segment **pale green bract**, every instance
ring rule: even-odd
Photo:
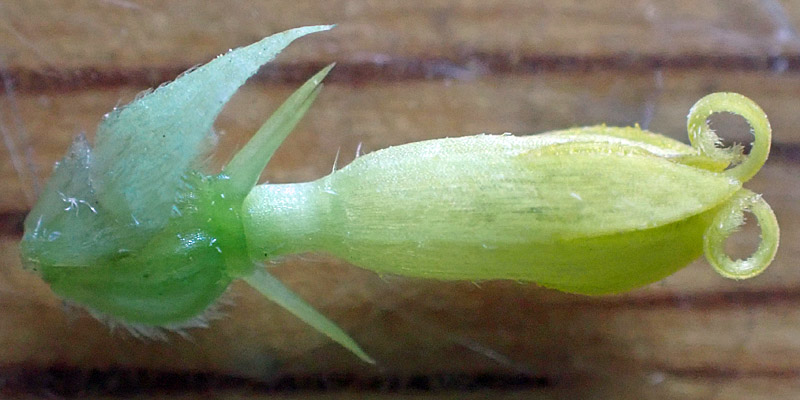
[[[432,140],[393,147],[362,156],[343,169],[309,183],[255,185],[272,154],[312,104],[330,67],[321,70],[287,100],[219,174],[210,176],[197,171],[213,142],[212,123],[225,103],[247,79],[297,37],[332,28],[317,26],[290,30],[230,52],[107,115],[98,128],[94,149],[80,136],[56,168],[39,201],[26,220],[22,250],[25,267],[39,272],[57,294],[101,316],[125,323],[136,333],[153,333],[154,328],[175,329],[197,325],[234,279],[239,278],[368,362],[374,361],[344,332],[265,271],[261,261],[283,255],[312,251],[327,252],[375,272],[427,278],[470,280],[509,279],[534,282],[563,291],[587,294],[615,293],[639,287],[668,276],[702,254],[724,276],[741,280],[756,275],[769,266],[778,246],[778,225],[765,200],[741,186],[761,168],[769,153],[771,129],[762,109],[737,93],[716,93],[703,98],[690,110],[688,128],[691,146],[635,127],[584,127],[532,136],[490,135]],[[748,157],[738,148],[722,150],[706,119],[716,111],[742,115],[753,129],[755,141]],[[743,211],[754,214],[763,232],[758,249],[746,260],[732,260],[724,252],[724,241],[743,223]]]

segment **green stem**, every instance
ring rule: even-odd
[[[328,207],[325,203],[325,198],[316,181],[307,183],[259,185],[253,188],[243,202],[243,224],[251,259],[262,260],[281,255],[300,253],[318,249],[318,235],[324,225],[324,214]]]

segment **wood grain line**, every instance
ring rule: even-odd
[[[454,59],[431,57],[408,58],[396,57],[378,63],[340,61],[326,81],[342,84],[356,85],[371,82],[388,82],[416,80],[472,79],[477,76],[500,74],[529,74],[549,72],[571,72],[618,71],[639,72],[664,69],[680,70],[709,69],[724,71],[763,71],[779,73],[797,73],[800,69],[800,54],[790,54],[782,56],[767,56],[686,54],[673,56],[638,54],[619,54],[591,57],[567,55],[528,55],[478,52],[462,55]],[[39,70],[12,68],[0,71],[8,76],[17,91],[24,93],[49,93],[124,86],[141,87],[153,87],[170,80],[191,67],[191,65],[171,65],[129,69],[88,67],[75,69],[62,69],[52,68]],[[263,68],[256,79],[262,83],[281,84],[298,84],[326,65],[318,62],[303,63],[281,63],[271,64]]]
[[[491,389],[517,390],[532,389],[542,389],[552,386],[552,380],[546,377],[517,374],[468,374],[460,373],[404,376],[396,375],[363,376],[354,374],[339,374],[285,375],[266,381],[253,380],[237,376],[199,372],[170,372],[134,369],[86,370],[69,367],[56,367],[43,369],[15,366],[0,369],[0,395],[11,396],[48,393],[60,397],[87,396],[116,396],[149,395],[172,393],[203,393],[239,389],[245,389],[251,393],[277,394],[284,393],[298,394],[329,393],[348,391],[391,393],[429,393]]]
[[[708,380],[720,380],[725,381],[729,380],[763,378],[780,380],[789,379],[793,380],[800,378],[800,370],[792,369],[771,369],[741,370],[733,368],[708,367],[692,368],[677,368],[670,366],[649,365],[650,368],[675,377]]]
[[[597,297],[575,297],[576,301],[559,302],[552,305],[561,308],[615,310],[620,309],[629,310],[688,309],[699,311],[752,308],[767,306],[785,305],[790,307],[794,304],[800,303],[800,287],[777,287],[773,288],[750,290],[743,288],[727,291],[706,292],[698,293],[663,293],[649,294]]]
[[[6,237],[10,237],[17,240],[21,239],[24,229],[23,223],[26,215],[28,214],[29,210],[14,210],[16,211],[11,211],[0,213],[0,240]]]

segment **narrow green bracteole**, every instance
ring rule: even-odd
[[[344,168],[318,180],[306,183],[254,186],[268,160],[316,98],[330,66],[319,72],[287,99],[219,175],[206,175],[198,170],[212,141],[211,124],[223,105],[245,80],[295,38],[332,27],[320,26],[293,29],[231,52],[110,113],[99,127],[94,149],[80,136],[56,168],[39,201],[26,220],[22,251],[24,266],[39,273],[58,295],[142,333],[202,325],[202,318],[235,279],[240,279],[367,362],[374,362],[351,337],[267,272],[261,263],[276,256],[311,251],[328,252],[374,272],[427,278],[472,280],[509,279],[534,282],[564,291],[588,294],[612,293],[632,289],[665,277],[704,253],[722,275],[740,280],[758,274],[773,260],[778,244],[778,224],[765,200],[741,186],[760,169],[768,156],[771,131],[764,112],[744,96],[727,93],[709,94],[691,109],[688,126],[692,146],[634,127],[592,126],[523,137],[486,135],[425,141],[385,149],[360,157]],[[719,148],[719,140],[706,123],[709,114],[726,111],[744,116],[754,131],[755,143],[750,154]],[[743,223],[745,210],[756,216],[762,231],[760,246],[749,259],[733,261],[724,252],[724,241]]]

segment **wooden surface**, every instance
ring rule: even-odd
[[[792,1],[489,1],[170,2],[110,0],[0,2],[0,71],[8,89],[0,101],[0,133],[15,152],[0,151],[0,397],[167,395],[177,398],[212,393],[223,398],[349,398],[366,392],[377,398],[470,398],[791,399],[800,397],[800,272],[800,143],[800,42],[794,28],[800,20],[800,2]],[[622,125],[639,123],[668,136],[685,139],[685,116],[695,100],[712,91],[738,91],[756,100],[769,115],[774,130],[773,157],[747,187],[766,196],[782,224],[781,246],[775,263],[760,277],[740,283],[722,279],[702,259],[660,283],[625,295],[592,298],[569,295],[511,282],[447,283],[378,276],[319,255],[292,257],[276,266],[276,274],[350,333],[379,363],[367,366],[241,284],[232,286],[226,318],[191,333],[191,341],[175,336],[167,342],[140,341],[110,330],[78,309],[66,308],[37,277],[20,270],[18,250],[22,219],[31,206],[30,198],[77,133],[92,133],[102,115],[142,91],[222,52],[294,26],[337,22],[336,30],[301,39],[234,98],[216,124],[223,136],[216,164],[230,156],[304,77],[330,61],[338,63],[316,104],[272,161],[264,177],[274,182],[308,181],[329,172],[338,151],[340,165],[351,161],[359,145],[363,152],[423,139],[491,132],[529,133],[600,122]],[[734,237],[732,246],[748,249],[757,238],[752,234]]]

